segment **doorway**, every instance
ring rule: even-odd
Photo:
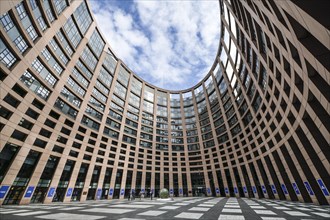
[[[198,197],[202,196],[206,196],[207,195],[206,192],[205,183],[204,174],[201,172],[197,173],[191,173],[192,190],[193,196],[198,196]]]

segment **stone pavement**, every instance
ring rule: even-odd
[[[14,206],[0,206],[0,220],[23,220],[32,219],[36,220],[45,219],[52,220],[56,219],[63,220],[92,220],[103,219],[126,220],[160,219],[168,220],[172,219],[179,220],[187,219],[214,220],[281,220],[312,219],[330,219],[330,206],[318,206],[313,204],[285,201],[261,199],[263,200],[240,198],[224,198],[202,197],[186,197],[182,198],[176,198],[172,201],[150,200],[145,199],[141,200],[137,199],[133,201],[121,200],[106,200],[66,203],[37,204]]]

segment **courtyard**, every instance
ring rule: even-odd
[[[82,220],[112,219],[117,220],[168,219],[175,219],[226,220],[249,220],[284,220],[307,219],[330,219],[330,207],[296,202],[262,199],[262,200],[242,198],[204,197],[183,197],[165,200],[145,198],[141,200],[138,198],[132,201],[124,200],[104,200],[68,203],[37,204],[13,206],[1,206],[0,211],[0,220],[20,220],[33,219],[37,220],[41,219]]]

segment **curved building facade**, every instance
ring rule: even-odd
[[[0,158],[0,204],[17,204],[80,201],[99,199],[124,198],[132,189],[137,195],[141,192],[158,194],[160,188],[168,188],[172,196],[221,196],[265,198],[329,204],[330,172],[329,133],[330,129],[329,52],[330,41],[326,7],[321,1],[220,0],[221,37],[213,66],[202,81],[192,88],[180,91],[171,91],[148,84],[129,69],[116,55],[98,28],[88,2],[64,0],[9,0],[0,2],[1,21],[0,74],[1,103],[0,110],[1,149]]]

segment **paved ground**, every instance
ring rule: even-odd
[[[170,220],[174,219],[181,220],[185,219],[216,220],[281,220],[312,219],[330,219],[330,206],[320,206],[295,202],[272,200],[266,200],[226,198],[196,197],[191,197],[187,198],[176,198],[172,201],[149,200],[145,199],[141,201],[138,199],[134,201],[120,200],[109,200],[93,201],[74,203],[55,203],[47,205],[41,204],[37,205],[5,206],[0,207],[0,220],[14,219],[21,220],[33,219],[38,220],[43,219],[54,220],[52,219],[67,220],[91,220],[104,219],[127,220],[159,219]]]

